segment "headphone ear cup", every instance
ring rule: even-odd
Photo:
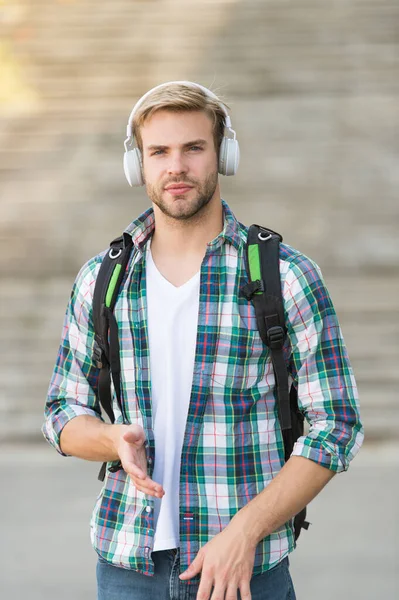
[[[240,153],[238,141],[235,139],[224,137],[221,144],[219,154],[219,173],[228,176],[235,175],[237,171],[239,163],[240,157]]]
[[[128,182],[130,186],[140,186],[144,185],[144,182],[142,172],[142,165],[141,154],[139,149],[135,147],[131,150],[125,151],[124,156],[123,163],[125,175]]]

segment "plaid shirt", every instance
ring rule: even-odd
[[[274,374],[269,353],[258,334],[253,306],[239,292],[247,281],[244,259],[247,228],[238,222],[224,201],[224,229],[207,247],[201,268],[198,331],[190,402],[181,457],[180,484],[180,531],[181,571],[186,569],[202,546],[225,527],[236,513],[267,486],[284,465],[284,447],[277,414]],[[310,425],[308,434],[298,440],[292,452],[337,472],[345,470],[363,442],[363,430],[359,420],[356,385],[334,309],[317,265],[298,251],[281,243],[280,270],[288,333],[285,348],[286,361],[297,388],[299,405]],[[96,277],[103,257],[104,252],[88,262],[80,271],[73,288],[65,319],[61,345],[48,393],[43,434],[61,454],[60,435],[65,424],[76,416],[89,414],[101,420],[100,406],[96,395],[99,372],[93,360],[92,300]],[[128,421],[143,426],[148,441],[147,452],[153,463],[156,457],[152,421],[149,349],[146,307],[145,248],[154,228],[153,210],[149,209],[126,229],[134,241],[132,254],[115,308],[121,349],[121,381],[123,402]],[[113,473],[108,471],[91,518],[91,535],[93,546],[102,557],[114,565],[152,575],[154,570],[151,554],[154,538],[153,499],[137,490],[124,470]],[[292,524],[288,522],[261,541],[256,550],[254,574],[262,573],[277,564],[295,547]],[[114,398],[116,423],[124,422]],[[149,465],[149,476],[154,469]]]

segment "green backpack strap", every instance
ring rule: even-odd
[[[289,376],[283,352],[287,331],[285,323],[284,307],[281,286],[279,262],[281,235],[269,229],[257,225],[253,225],[249,227],[245,256],[246,268],[249,282],[241,289],[243,294],[254,306],[258,329],[263,341],[269,348],[276,381],[278,411],[284,444],[285,461],[289,459],[296,440],[304,433],[304,418],[298,407],[297,391],[293,384],[289,389]],[[306,507],[293,518],[295,541],[299,536],[302,528],[308,529],[309,524],[306,520]]]
[[[125,275],[133,244],[131,236],[125,234],[111,242],[109,251],[104,257],[96,280],[93,298],[93,318],[95,337],[94,353],[93,357],[100,371],[98,386],[98,395],[101,406],[112,423],[116,422],[112,405],[111,382],[112,377],[116,398],[123,418],[123,422],[127,422],[121,394],[120,374],[121,370],[118,330],[118,325],[113,312],[120,288]],[[105,476],[106,462],[101,468],[98,478],[103,481]],[[111,472],[121,468],[120,461],[110,467]]]

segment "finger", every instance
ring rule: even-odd
[[[129,425],[126,431],[123,433],[122,438],[129,443],[143,445],[145,441],[145,433],[142,427],[138,425]]]
[[[153,481],[148,477],[144,480],[133,477],[131,478],[136,488],[148,491],[154,494],[160,494],[164,496],[165,492],[161,485]]]
[[[160,493],[156,493],[149,489],[136,487],[136,489],[141,492],[147,496],[151,496],[150,497],[162,499],[164,495],[165,494]]]
[[[224,583],[218,582],[220,583],[216,583],[215,587],[213,589],[211,600],[225,600],[224,593],[225,595],[226,589],[226,584]],[[236,595],[232,596],[233,600],[237,600],[237,592]]]
[[[252,596],[251,595],[250,586],[250,582],[248,581],[241,581],[239,585],[240,594],[241,596],[241,600],[251,600]],[[226,600],[227,600],[228,596],[226,596]]]
[[[154,492],[152,488],[147,488],[142,486],[136,485],[136,489],[149,496],[155,497],[157,498],[161,498],[166,494],[163,492]]]
[[[125,432],[122,437],[126,442],[140,446],[144,444],[145,440],[145,436],[144,431],[139,427],[135,427],[133,430],[133,426],[132,428]]]
[[[146,487],[148,487],[153,489],[154,491],[159,492],[164,492],[162,485],[152,480],[152,479],[148,477],[141,483]]]
[[[238,586],[236,582],[229,582],[225,594],[225,600],[237,600],[238,596]],[[242,600],[242,596],[241,599]]]
[[[198,554],[194,560],[184,572],[179,576],[180,579],[185,580],[189,579],[200,573],[202,569],[203,559],[202,555]]]
[[[213,577],[206,573],[202,573],[200,584],[197,594],[196,600],[209,600],[211,596],[213,583]],[[224,600],[224,592],[220,595],[214,597],[218,600]],[[213,593],[212,596],[213,599]]]
[[[134,462],[128,461],[129,462],[124,461],[124,468],[127,474],[133,478],[136,478],[140,480],[145,480],[147,476],[146,475],[141,468],[137,466]]]

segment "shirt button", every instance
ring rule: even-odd
[[[146,510],[147,513],[150,513],[152,510],[151,506],[146,506],[145,510]]]
[[[153,461],[153,460],[150,456],[148,459],[148,464],[152,465]]]

